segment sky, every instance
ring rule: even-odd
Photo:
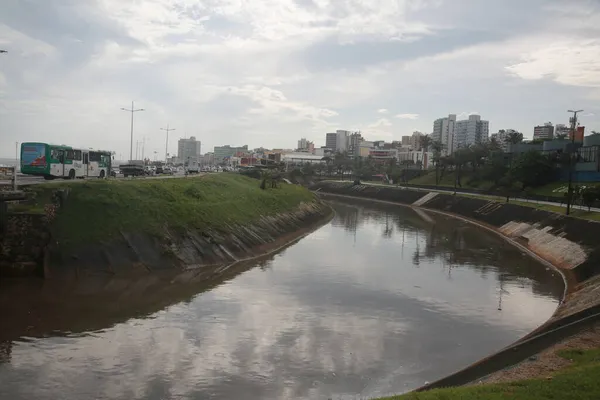
[[[416,130],[431,133],[433,120],[454,113],[460,118],[476,112],[490,122],[490,132],[512,128],[531,138],[534,126],[545,122],[568,123],[568,109],[584,109],[579,118],[586,131],[600,130],[600,0],[585,0],[259,0],[1,0],[0,5],[0,48],[9,51],[0,55],[0,157],[14,156],[15,142],[36,141],[112,150],[125,159],[130,149],[130,114],[121,110],[132,106],[146,110],[134,114],[134,142],[145,140],[145,156],[164,158],[167,124],[175,130],[170,133],[168,153],[176,153],[178,138],[194,136],[202,142],[202,153],[224,144],[274,148],[294,148],[302,136],[324,146],[326,132],[338,129],[359,130],[367,140],[398,140]]]

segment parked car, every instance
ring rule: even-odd
[[[156,174],[163,174],[165,172],[163,167],[161,166],[156,166],[155,171]]]

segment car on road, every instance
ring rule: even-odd
[[[165,171],[163,167],[164,166],[156,166],[154,170],[155,174],[163,174]]]

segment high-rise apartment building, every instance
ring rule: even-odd
[[[454,139],[456,119],[456,114],[451,114],[445,118],[440,118],[434,121],[433,127],[433,131],[431,135],[434,142],[440,142],[443,147],[441,154],[446,155],[452,154],[454,150]]]
[[[411,136],[405,135],[401,137],[401,145],[404,146],[410,146],[411,144]]]
[[[454,142],[453,148],[455,152],[458,148],[463,148],[482,143],[488,140],[489,134],[489,121],[481,120],[481,116],[473,114],[469,116],[467,120],[463,120],[457,121],[455,125]]]
[[[178,144],[178,155],[177,157],[180,162],[185,164],[189,161],[193,161],[197,162],[201,154],[201,142],[196,140],[196,139],[193,135],[189,138],[185,138],[179,139]]]
[[[554,139],[554,127],[551,122],[548,122],[543,125],[539,125],[535,127],[534,128],[534,132],[533,139],[550,140]]]

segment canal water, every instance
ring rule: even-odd
[[[190,290],[174,281],[164,299],[161,290],[138,282],[117,294],[90,301],[93,290],[74,287],[49,293],[43,284],[29,288],[16,299],[5,281],[0,310],[13,316],[2,321],[4,336],[0,337],[0,397],[15,399],[361,399],[404,392],[460,369],[524,336],[552,316],[564,289],[561,277],[488,232],[442,215],[418,213],[410,208],[333,202],[336,213],[334,220],[272,257]]]

